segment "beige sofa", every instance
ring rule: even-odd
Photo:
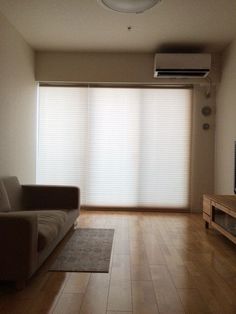
[[[30,278],[45,260],[74,224],[79,214],[79,191],[78,187],[58,186],[28,185],[20,185],[16,177],[0,178],[0,280],[15,281],[18,288],[23,287],[27,279]]]

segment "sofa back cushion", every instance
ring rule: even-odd
[[[0,182],[0,212],[8,212],[10,209],[10,205],[7,195],[4,185],[1,179]]]
[[[18,177],[7,177],[2,179],[3,184],[9,201],[10,209],[11,210],[15,211],[23,209],[22,208],[22,188],[17,178]]]

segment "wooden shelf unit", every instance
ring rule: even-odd
[[[203,195],[203,218],[205,221],[205,225],[207,229],[210,226],[217,230],[229,239],[236,244],[236,195]]]

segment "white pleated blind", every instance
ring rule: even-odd
[[[80,186],[83,205],[100,206],[187,208],[189,201],[190,151],[191,117],[191,89],[183,89],[111,88],[53,87],[40,87],[39,100],[37,182],[43,184],[70,184]]]
[[[83,196],[85,191],[86,167],[86,159],[88,120],[88,88],[82,88],[40,87],[39,94],[38,121],[38,142],[37,165],[37,170],[36,179],[38,183],[47,184],[52,184],[73,185],[80,186]]]

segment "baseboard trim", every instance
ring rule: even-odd
[[[172,213],[189,213],[191,212],[189,208],[166,208],[146,207],[130,207],[110,206],[88,206],[82,205],[80,210],[91,211],[126,211],[133,212],[131,211],[138,212],[153,212]]]

